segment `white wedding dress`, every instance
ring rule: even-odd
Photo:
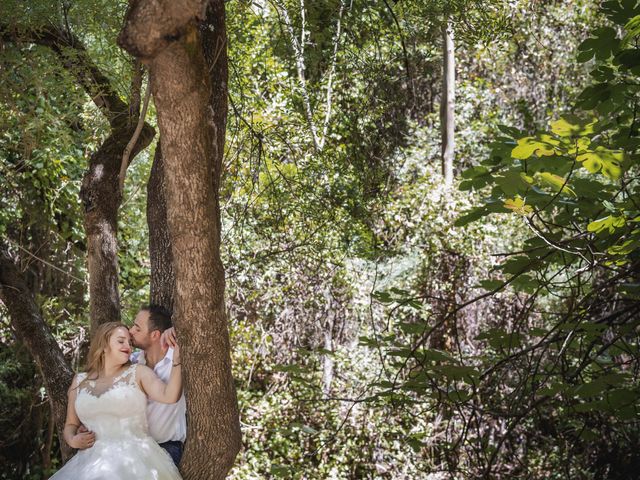
[[[169,480],[182,479],[168,453],[159,446],[153,438],[149,436],[146,415],[147,396],[140,389],[136,380],[136,367],[135,363],[116,377],[109,386],[96,387],[96,382],[88,381],[80,386],[75,403],[77,415],[84,425],[91,431],[95,432],[95,443],[93,447],[78,451],[74,457],[49,480]],[[78,375],[78,383],[86,377],[84,373]]]

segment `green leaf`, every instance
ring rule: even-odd
[[[615,58],[613,63],[620,66],[623,71],[629,70],[633,73],[638,73],[637,69],[640,67],[640,50],[634,48],[632,49],[627,49],[623,50],[617,54]]]
[[[374,299],[378,300],[380,303],[387,304],[392,303],[394,300],[390,293],[387,291],[376,291],[371,294],[371,295]]]
[[[615,409],[634,404],[640,400],[640,398],[637,392],[633,390],[622,388],[613,390],[607,393],[606,400],[609,405]]]
[[[599,438],[600,438],[600,432],[591,429],[585,428],[580,433],[580,439],[584,440],[588,442],[591,442]]]
[[[626,43],[630,42],[634,37],[640,36],[640,15],[637,15],[632,18],[625,24],[624,28],[626,32],[625,36],[623,38],[623,42]]]
[[[463,171],[461,177],[467,179],[471,179],[480,176],[485,175],[490,172],[489,171],[487,167],[481,166],[476,166],[474,167],[468,168],[467,170]]]
[[[495,183],[507,197],[515,197],[519,192],[524,193],[529,186],[524,180],[521,175],[521,169],[519,168],[513,168],[506,171],[499,175],[495,176]]]
[[[539,282],[531,276],[526,274],[524,275],[520,275],[511,282],[511,286],[517,291],[521,291],[527,293],[534,293],[539,286]]]
[[[408,348],[401,348],[397,349],[389,350],[388,355],[397,357],[406,358],[413,358],[416,354],[412,349]]]
[[[426,323],[405,322],[401,322],[397,324],[401,331],[407,334],[423,334],[427,327]]]
[[[619,217],[610,215],[606,217],[593,221],[587,225],[587,230],[590,232],[600,233],[606,230],[610,233],[614,232],[616,228],[623,227],[626,223],[624,217]]]
[[[455,221],[454,225],[458,227],[464,226],[485,216],[492,213],[501,213],[510,211],[503,207],[501,203],[491,203],[493,204],[486,205],[479,207],[473,208],[466,212]]]
[[[638,5],[636,0],[610,0],[602,3],[601,10],[614,22],[619,25],[625,25],[628,21],[628,20],[636,15],[640,14],[640,5]]]
[[[600,400],[594,401],[581,403],[577,404],[573,407],[576,412],[590,412],[603,410],[607,406],[604,402]]]
[[[586,61],[595,56],[597,60],[607,60],[619,47],[620,42],[616,37],[616,31],[610,27],[603,27],[594,30],[592,33],[594,36],[585,40],[578,46],[578,50],[584,54],[578,61]]]
[[[565,115],[558,120],[551,123],[551,129],[554,134],[563,137],[578,137],[588,135],[593,133],[594,129],[593,127],[597,120],[594,119],[589,121],[583,120],[576,116],[572,115]]]
[[[590,110],[596,107],[600,103],[605,101],[611,97],[611,86],[605,82],[586,87],[578,98],[578,105],[585,110]]]
[[[439,350],[433,349],[425,349],[421,351],[421,354],[425,360],[429,360],[439,362],[450,362],[454,360],[452,356],[445,352]]]
[[[550,187],[553,191],[569,194],[575,197],[577,197],[576,193],[567,185],[566,179],[558,175],[548,172],[536,172],[534,177],[540,185]]]
[[[472,380],[479,378],[480,374],[475,368],[468,366],[456,365],[452,365],[444,365],[434,366],[433,368],[444,376],[452,380]]]
[[[483,280],[479,282],[479,286],[484,289],[488,291],[491,291],[496,290],[504,285],[504,282],[499,280]]]
[[[566,390],[566,385],[558,382],[553,382],[549,387],[539,388],[538,393],[542,396],[548,396],[550,397],[555,395]]]
[[[516,138],[520,136],[521,132],[516,128],[501,124],[496,127],[502,132],[512,138]]]
[[[555,146],[551,143],[539,140],[533,137],[525,137],[518,140],[518,144],[511,152],[512,157],[518,159],[526,159],[530,157],[534,154],[538,156],[548,156],[556,154]]]
[[[607,386],[604,382],[596,381],[592,381],[594,382],[589,382],[578,385],[574,390],[575,395],[581,398],[587,398],[596,396],[605,390]]]

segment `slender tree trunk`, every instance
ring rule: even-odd
[[[441,129],[441,144],[442,170],[446,187],[453,183],[453,166],[455,151],[455,141],[454,137],[455,121],[455,67],[454,44],[453,30],[450,21],[447,20],[442,26],[443,46],[443,74],[442,97],[440,109]]]
[[[319,138],[316,126],[305,74],[304,52],[305,44],[299,42],[294,30],[286,5],[281,2],[278,6],[289,35],[294,54],[302,98],[308,125],[312,136],[313,145],[316,152],[320,150]],[[300,39],[304,40],[304,25],[302,26],[303,32]],[[304,12],[304,4],[301,2],[301,8]]]
[[[197,21],[205,19],[208,2],[187,1],[157,2],[140,0],[131,2],[119,40],[120,46],[149,63],[151,84],[156,106],[165,171],[167,218],[174,260],[176,287],[174,315],[178,337],[182,347],[189,420],[185,455],[180,467],[185,479],[224,479],[232,466],[240,446],[240,431],[235,388],[231,372],[230,347],[224,301],[224,272],[220,256],[220,216],[218,195],[225,133],[227,85],[226,44],[223,0],[216,0],[210,3],[209,17],[219,48],[211,66],[207,64]],[[209,71],[216,77],[212,90]]]
[[[64,459],[68,458],[72,451],[64,441],[62,433],[66,417],[67,391],[74,373],[66,361],[60,348],[42,317],[33,295],[27,286],[21,272],[5,247],[0,245],[0,299],[8,310],[12,329],[20,342],[26,346],[40,370],[51,403],[52,411],[61,444],[61,448]]]
[[[327,352],[322,355],[323,372],[322,377],[322,390],[324,398],[328,398],[330,396],[334,373],[334,359],[330,352],[334,352],[333,337],[333,333],[336,313],[330,310],[327,314],[327,318],[324,329],[323,336],[323,347]]]
[[[83,180],[80,196],[84,207],[84,222],[88,248],[88,262],[91,328],[92,332],[102,323],[120,320],[119,276],[117,249],[117,220],[118,210],[122,199],[119,186],[119,176],[123,153],[135,130],[134,126],[128,127],[124,125],[115,129],[91,157],[89,168]],[[153,137],[155,131],[149,126],[145,126],[134,149],[132,157],[147,146]]]
[[[175,285],[175,273],[173,267],[173,258],[167,222],[166,189],[164,178],[164,163],[160,144],[158,144],[156,150],[147,187],[147,221],[149,229],[149,246],[151,270],[150,275],[150,302],[164,307],[172,312],[174,307]]]

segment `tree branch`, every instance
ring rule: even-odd
[[[5,42],[12,42],[18,45],[22,43],[30,43],[48,47],[56,53],[65,68],[73,75],[95,104],[107,118],[111,126],[115,128],[123,126],[128,122],[129,107],[112,87],[111,82],[90,58],[84,46],[76,36],[53,25],[46,26],[38,29],[31,29],[24,31],[20,31],[5,24],[0,23],[0,38]]]

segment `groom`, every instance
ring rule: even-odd
[[[141,350],[132,354],[131,362],[146,365],[151,368],[164,382],[168,382],[171,371],[173,355],[173,349],[162,340],[162,333],[172,328],[171,315],[169,311],[159,305],[149,305],[140,309],[134,320],[134,324],[129,328],[133,345]],[[150,434],[170,455],[177,467],[182,456],[184,443],[186,436],[186,406],[184,394],[176,404],[165,404],[152,401],[148,401],[147,410],[147,417]]]

